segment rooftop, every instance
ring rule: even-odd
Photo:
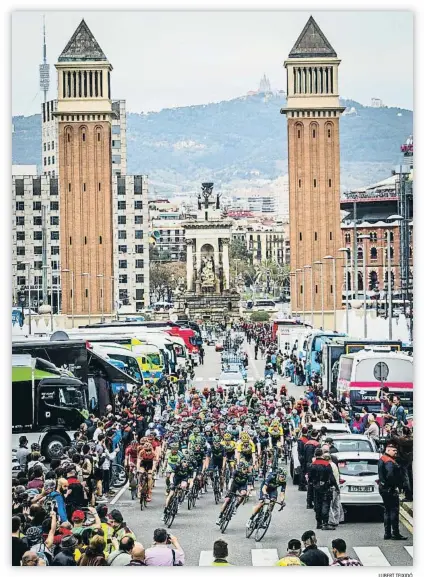
[[[325,57],[329,58],[338,56],[312,16],[309,19],[289,54],[289,58],[316,58]]]
[[[59,57],[58,61],[62,62],[102,61],[107,61],[106,57],[83,18],[79,25],[63,51]]]

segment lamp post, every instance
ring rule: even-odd
[[[345,256],[345,279],[346,297],[345,301],[346,313],[345,317],[346,319],[346,334],[350,333],[349,332],[349,312],[348,291],[348,273],[349,275],[348,266],[348,256],[349,250],[346,248],[341,248],[340,247],[339,252],[343,252]]]
[[[102,279],[101,284],[101,322],[103,323],[105,322],[104,315],[104,274],[98,274],[97,277]]]
[[[114,286],[115,277],[113,276],[110,277],[111,283],[111,306],[111,321],[112,319],[114,310],[115,302]]]
[[[304,265],[304,269],[310,269],[311,275],[311,285],[310,289],[311,305],[311,322],[312,328],[314,325],[314,314],[313,295],[313,273],[312,266],[310,265]]]
[[[327,256],[323,257],[323,260],[332,260],[332,274],[333,274],[332,278],[333,282],[332,281],[333,291],[333,329],[335,333],[337,331],[336,308],[336,258],[330,255]]]
[[[32,271],[31,263],[27,261],[23,262],[20,264],[24,264],[26,269],[28,266],[28,296],[29,326],[29,334],[31,335],[32,334],[32,330],[31,323],[32,325],[31,306],[31,269]]]
[[[366,260],[366,249],[364,245],[363,250],[363,291],[364,295],[363,296],[364,318],[364,338],[367,338],[367,298],[366,300],[367,294],[367,285],[368,285],[367,281]],[[363,234],[358,236],[358,239],[366,240],[370,240],[370,235]]]
[[[302,272],[303,273],[302,286],[302,298],[303,318],[303,323],[305,323],[305,286],[304,269],[299,269],[296,269],[296,275],[298,272]]]
[[[314,264],[319,265],[320,265],[320,281],[321,301],[321,327],[323,331],[324,329],[324,306],[323,277],[323,262],[321,261],[315,261]]]
[[[58,268],[57,273],[59,275],[57,278],[57,315],[61,314],[60,313],[60,290],[61,272],[62,272],[60,268],[59,270]]]
[[[88,287],[87,291],[88,303],[88,309],[89,325],[91,325],[91,299],[90,284],[90,280],[91,276],[90,273],[81,273],[82,278],[83,277],[87,276],[88,280]]]
[[[71,310],[72,324],[72,328],[74,328],[74,275],[73,271],[70,271],[70,269],[62,269],[61,272],[64,273],[70,273],[71,277]]]
[[[49,268],[50,270],[50,274],[51,294],[51,299],[50,314],[50,318],[51,332],[55,331],[54,330],[53,308],[53,270],[51,266],[47,265],[43,265],[42,268],[47,271]],[[47,274],[46,277],[47,279]]]
[[[297,274],[298,273],[295,272],[291,273],[291,276],[294,276],[295,284],[296,303],[296,312],[299,312],[297,311],[298,307],[298,293],[297,278]],[[293,302],[292,303],[292,315],[293,313]],[[291,297],[291,301],[293,301],[293,300]]]

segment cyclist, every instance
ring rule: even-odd
[[[200,427],[196,425],[193,429],[192,433],[190,434],[188,438],[189,444],[189,449],[193,447],[196,444],[202,444],[203,442],[203,436],[200,431]]]
[[[271,472],[263,482],[260,488],[259,501],[252,510],[252,514],[247,523],[248,526],[258,512],[263,506],[265,499],[270,499],[275,502],[277,499],[278,488],[280,487],[280,502],[284,504],[285,498],[287,474],[284,468],[278,468],[275,472]],[[270,503],[270,512],[274,508],[274,503]]]
[[[252,489],[253,481],[252,471],[256,463],[256,450],[255,445],[250,438],[249,434],[244,430],[240,435],[240,440],[236,447],[236,455],[237,463],[239,464],[241,460],[245,461],[248,465],[249,469],[249,475],[248,494],[249,496]]]
[[[225,454],[230,471],[231,475],[233,473],[236,460],[236,454],[235,456],[236,448],[236,443],[232,439],[231,433],[225,432],[221,444],[225,450]]]
[[[170,448],[167,452],[165,459],[166,481],[166,494],[169,495],[170,485],[170,479],[171,475],[184,456],[182,452],[179,449],[179,442],[174,442],[170,446]]]
[[[220,437],[216,435],[213,438],[212,446],[209,447],[207,451],[206,466],[207,471],[210,475],[211,481],[213,478],[213,472],[217,467],[219,472],[220,480],[221,492],[223,488],[223,472],[225,467],[226,459],[226,452],[223,446],[222,446]]]
[[[128,473],[136,469],[137,463],[137,459],[139,448],[139,443],[135,438],[125,450],[125,456],[124,465]]]
[[[283,428],[280,424],[279,419],[273,419],[268,429],[270,440],[270,448],[281,447],[281,439],[284,433]]]
[[[137,472],[142,474],[147,471],[148,479],[148,492],[147,501],[150,502],[151,501],[151,497],[153,482],[152,477],[154,462],[156,458],[156,454],[150,442],[146,441],[143,445],[140,445],[137,458]],[[139,478],[141,480],[141,474]]]
[[[260,425],[259,429],[259,433],[257,439],[258,461],[260,461],[261,471],[263,468],[263,460],[267,458],[267,450],[270,445],[270,438],[267,427],[264,425]]]
[[[230,497],[232,493],[238,494],[238,501],[236,507],[237,509],[247,492],[247,487],[249,475],[249,467],[247,463],[242,460],[238,465],[234,472],[232,477],[232,481],[230,486],[229,491],[226,496],[217,521],[216,524],[220,525],[222,516],[230,500]]]
[[[175,490],[180,488],[186,491],[192,487],[193,481],[192,474],[193,476],[193,469],[191,468],[187,459],[183,458],[180,463],[176,466],[174,470],[171,474],[170,481],[170,491],[166,499],[164,511],[161,520],[164,521],[167,512],[167,508],[171,499],[174,494]]]

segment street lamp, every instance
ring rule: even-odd
[[[323,256],[323,260],[332,260],[333,268],[332,273],[333,271],[333,325],[333,329],[335,333],[337,331],[336,310],[336,258],[332,256],[328,255],[324,257]]]
[[[314,312],[313,293],[313,273],[312,266],[310,265],[304,265],[304,269],[310,269],[311,275],[311,286],[310,290],[311,304],[311,322],[312,328],[314,325]]]
[[[104,315],[104,274],[98,274],[97,277],[102,279],[101,284],[101,322],[103,323],[105,322]]]
[[[88,309],[89,325],[91,325],[91,301],[90,282],[91,274],[89,273],[81,273],[81,275],[82,277],[87,276],[88,278],[88,287],[87,291],[88,303]]]
[[[305,273],[304,269],[299,269],[301,268],[297,269],[296,268],[296,273],[301,272],[303,273],[302,286],[302,298],[303,316],[303,323],[305,323]]]
[[[339,252],[343,252],[345,256],[345,279],[346,297],[345,301],[346,313],[346,334],[350,333],[349,332],[349,312],[348,291],[348,259],[349,249],[345,248],[341,248],[340,247]]]
[[[111,283],[111,298],[112,302],[111,313],[111,321],[112,319],[115,303],[115,298],[114,289],[115,285],[114,282],[116,279],[115,275],[110,277]]]
[[[321,261],[315,261],[314,264],[319,265],[320,265],[320,275],[321,305],[321,327],[323,331],[324,329],[324,302],[323,281],[323,262]]]
[[[70,271],[70,269],[62,269],[61,272],[64,273],[70,273],[71,275],[71,310],[72,324],[72,328],[74,328],[74,275],[73,271]]]
[[[24,261],[26,262],[21,262],[21,264],[24,264],[26,269],[28,266],[28,299],[29,307],[28,305],[29,315],[29,334],[31,335],[32,334],[32,330],[31,323],[32,325],[31,308],[31,282],[30,284],[31,276],[31,270],[33,270],[30,262],[28,261]]]
[[[298,307],[298,293],[297,278],[297,274],[296,272],[292,272],[291,274],[290,272],[290,276],[294,276],[295,284],[296,303],[296,312],[299,312],[297,311]],[[291,302],[291,307],[292,313],[293,315],[293,300],[291,296],[290,298]]]
[[[363,247],[363,290],[364,294],[363,298],[364,314],[364,338],[367,338],[367,299],[366,301],[367,293],[367,288],[368,284],[367,282],[366,259],[366,250],[364,245]],[[370,235],[362,234],[358,236],[358,239],[366,240],[370,240]]]
[[[43,265],[42,268],[47,271],[49,269],[50,269],[50,273],[51,293],[51,297],[50,316],[50,320],[51,330],[53,333],[54,329],[53,310],[53,270],[51,266],[47,265]],[[47,280],[47,275],[46,278]]]

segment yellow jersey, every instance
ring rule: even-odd
[[[305,566],[305,565],[297,556],[293,555],[289,555],[279,560],[275,565],[276,566]]]
[[[268,432],[271,436],[276,437],[281,437],[283,434],[283,430],[281,426],[277,427],[279,428],[270,427],[268,428]]]
[[[226,452],[231,454],[231,453],[235,452],[236,448],[236,444],[235,441],[231,441],[221,441],[221,445],[226,451]]]
[[[245,442],[241,441],[238,442],[236,447],[238,452],[242,455],[247,455],[254,454],[255,452],[255,444],[250,440]],[[249,446],[247,449],[247,445]]]

